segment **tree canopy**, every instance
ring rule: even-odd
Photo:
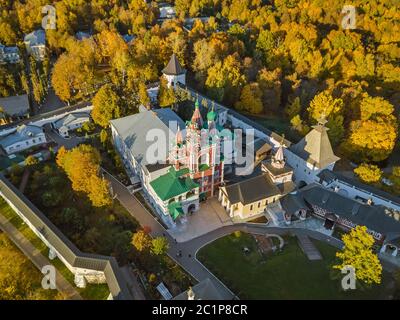
[[[345,266],[352,266],[355,270],[356,278],[362,282],[366,283],[368,285],[381,283],[382,267],[377,255],[373,250],[374,238],[367,232],[367,228],[364,226],[357,226],[348,233],[343,235],[342,240],[344,243],[344,248],[335,254],[340,261],[341,262],[333,267],[340,270]]]
[[[71,181],[73,190],[82,192],[87,194],[93,205],[97,207],[106,206],[111,204],[111,198],[109,194],[109,182],[99,176],[100,164],[100,156],[98,151],[93,146],[83,144],[71,150],[67,150],[63,147],[60,148],[57,155],[57,164],[64,170]]]

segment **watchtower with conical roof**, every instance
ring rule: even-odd
[[[297,183],[302,181],[308,184],[319,180],[318,175],[323,169],[333,170],[335,164],[340,158],[335,155],[332,148],[329,138],[328,133],[329,128],[326,127],[327,120],[324,115],[318,120],[318,124],[314,126],[312,130],[300,141],[296,144],[290,147],[290,152],[287,153],[288,162],[295,171],[295,176]]]
[[[167,79],[168,83],[168,87],[172,87],[171,86],[175,88],[178,83],[185,85],[186,83],[186,71],[181,65],[179,62],[178,58],[176,56],[174,52],[168,63],[164,69],[162,70],[163,76]]]

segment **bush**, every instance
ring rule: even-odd
[[[236,238],[240,238],[241,236],[241,231],[236,231],[233,233]]]
[[[82,127],[82,131],[88,133],[92,133],[95,129],[96,127],[94,123],[88,121],[88,122],[83,123]]]
[[[24,162],[26,166],[33,166],[38,164],[39,162],[39,160],[35,157],[33,155],[29,155],[25,160]]]
[[[46,207],[54,207],[61,203],[62,197],[62,196],[59,192],[52,190],[44,193],[43,192],[42,199],[42,204]]]

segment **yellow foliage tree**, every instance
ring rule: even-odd
[[[110,84],[106,84],[101,87],[93,99],[93,106],[92,117],[95,122],[104,128],[109,127],[109,121],[113,119],[121,117],[121,101],[119,96],[114,87]]]
[[[66,148],[63,146],[61,146],[58,151],[57,154],[56,159],[56,163],[59,167],[63,168],[64,166],[65,157],[67,152]]]
[[[323,91],[314,97],[310,104],[310,105],[307,109],[311,121],[315,123],[317,121],[323,116],[327,117],[337,115],[341,113],[343,108],[343,101],[340,99],[334,99],[331,94],[327,91]]]
[[[236,109],[240,110],[244,110],[249,112],[253,114],[257,114],[262,112],[263,110],[263,106],[261,98],[262,97],[262,93],[259,87],[258,83],[250,83],[252,84],[245,85],[242,90],[241,94],[240,99],[235,105]]]
[[[100,156],[97,150],[89,145],[80,145],[74,149],[67,151],[61,147],[56,160],[59,166],[63,168],[71,182],[73,190],[87,194],[93,205],[97,207],[105,206],[111,204],[111,199],[109,193],[109,183],[105,180],[99,177],[98,174],[100,166]]]
[[[149,249],[152,243],[152,241],[149,235],[143,230],[139,230],[139,231],[133,234],[131,244],[140,252]]]
[[[167,107],[175,103],[176,101],[175,93],[172,87],[168,87],[168,85],[167,81],[164,76],[161,76],[160,80],[160,84],[158,96],[158,101],[160,106],[163,107]]]
[[[376,183],[380,181],[382,176],[382,171],[379,167],[375,165],[371,165],[364,163],[358,167],[354,169],[354,173],[364,182],[369,183]]]
[[[338,265],[334,265],[333,268],[341,270],[346,266],[351,266],[355,269],[356,279],[368,284],[381,284],[382,267],[380,262],[376,253],[373,252],[374,238],[367,232],[367,228],[364,226],[358,226],[353,229],[347,234],[343,235],[342,240],[344,244],[342,251],[336,253],[337,258],[341,261]]]
[[[375,120],[359,121],[354,121],[351,125],[351,132],[349,137],[344,144],[346,152],[353,156],[355,158],[365,161],[369,161],[378,162],[386,159],[393,151],[397,137],[398,131],[398,125],[395,121],[388,122],[381,118],[376,121]]]
[[[39,163],[39,161],[35,156],[31,155],[29,155],[25,160],[24,162],[26,166],[33,166]]]

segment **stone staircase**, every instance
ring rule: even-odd
[[[300,246],[304,253],[310,261],[322,260],[322,257],[320,253],[308,236],[304,235],[297,235],[298,241]]]

